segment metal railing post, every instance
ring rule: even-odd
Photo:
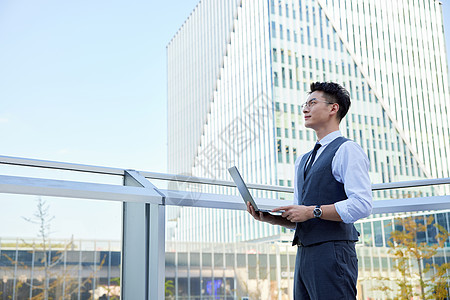
[[[147,300],[152,299],[164,299],[165,261],[165,214],[164,195],[159,192],[158,189],[136,171],[128,170],[124,172],[124,185],[129,186],[134,186],[152,189],[162,196],[162,204],[141,203],[123,202],[123,228],[122,251],[122,272],[121,293],[122,299],[142,299]]]

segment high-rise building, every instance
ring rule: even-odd
[[[227,167],[237,164],[247,182],[288,186],[293,186],[294,162],[298,154],[309,151],[315,142],[314,131],[304,128],[300,105],[305,101],[310,83],[314,81],[333,81],[343,84],[350,92],[352,105],[348,114],[341,123],[342,134],[362,145],[370,160],[370,174],[373,183],[377,183],[450,176],[450,107],[447,64],[441,3],[435,0],[399,1],[285,0],[201,0],[197,6],[167,46],[168,60],[168,145],[169,172],[229,180]],[[178,221],[173,237],[179,240],[223,242],[252,239],[279,233],[281,229],[265,224],[251,222],[247,213],[235,211],[220,211],[183,208],[168,213],[170,219]],[[401,191],[384,191],[374,195],[382,198],[411,196]],[[440,191],[436,188],[423,193],[430,195]]]

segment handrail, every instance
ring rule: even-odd
[[[83,172],[107,175],[114,175],[123,176],[126,169],[107,167],[53,161],[4,156],[0,156],[0,164],[5,164],[32,167],[44,168],[62,170]],[[222,186],[235,187],[235,183],[232,181],[198,177],[185,175],[169,174],[145,171],[137,171],[146,178],[151,179],[191,183],[217,185]],[[425,186],[450,184],[450,177],[446,178],[441,178],[417,180],[374,184],[372,186],[372,191]],[[248,188],[253,189],[280,192],[293,193],[295,188],[289,187],[277,186],[271,185],[255,184],[249,183]]]

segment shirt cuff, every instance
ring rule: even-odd
[[[341,218],[344,223],[353,223],[353,221],[348,211],[347,202],[347,200],[343,200],[338,202],[337,201],[334,205],[337,212]]]

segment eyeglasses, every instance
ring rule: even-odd
[[[318,100],[315,98],[313,98],[301,105],[302,110],[306,108],[310,109],[315,105],[320,102],[326,103],[329,104],[334,104],[336,103],[326,101],[322,101]]]

